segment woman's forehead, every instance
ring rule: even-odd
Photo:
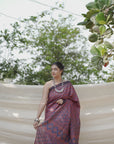
[[[52,65],[51,68],[59,68],[55,65]]]

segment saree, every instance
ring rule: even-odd
[[[77,144],[79,143],[80,125],[80,104],[79,99],[75,90],[71,82],[69,81],[64,81],[64,91],[60,93],[55,91],[55,87],[53,86],[49,89],[48,98],[45,111],[45,118],[43,122],[38,126],[35,139],[34,144]],[[62,83],[60,83],[56,85],[57,90],[62,88]],[[57,99],[58,101],[59,99],[63,99],[63,104],[60,104],[56,103]]]

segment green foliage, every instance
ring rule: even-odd
[[[89,36],[89,41],[92,42],[96,42],[98,38],[97,34],[94,33]]]
[[[114,49],[114,47],[110,42],[106,41],[105,40],[104,44],[106,48],[110,49]]]
[[[105,41],[105,38],[109,38],[113,35],[114,21],[114,4],[113,0],[94,0],[94,2],[91,2],[86,5],[86,7],[89,11],[85,14],[81,14],[83,15],[85,19],[84,21],[79,23],[78,25],[85,25],[85,27],[91,31],[89,32],[93,32],[92,33],[89,37],[89,41],[91,42],[95,42],[95,46],[93,47],[100,47],[100,50],[102,59],[104,59],[106,56],[107,61],[104,60],[104,62],[102,64],[103,66],[107,66],[109,63],[110,57],[113,56],[114,58],[114,48],[113,44],[109,43],[110,42]],[[99,70],[99,67],[96,59],[96,68],[97,66]],[[101,63],[100,62],[100,67],[102,71]],[[93,52],[93,48],[92,49],[91,51],[94,56]],[[102,44],[102,46],[100,46],[100,45]],[[95,48],[94,49],[95,52]],[[92,61],[93,63],[93,60]],[[107,63],[104,63],[105,62]]]
[[[94,55],[95,55],[101,56],[101,52],[100,54],[99,48],[98,50],[95,46],[92,46],[90,52]]]
[[[1,45],[3,47],[7,47],[10,52],[10,57],[14,55],[14,50],[18,50],[20,54],[26,52],[31,54],[31,63],[27,64],[26,61],[19,61],[12,66],[13,62],[14,62],[13,57],[11,63],[6,64],[2,63],[0,71],[4,74],[3,79],[8,78],[16,79],[17,84],[31,84],[35,85],[39,84],[43,84],[51,79],[52,79],[51,72],[51,64],[55,62],[55,61],[59,61],[63,63],[65,67],[63,78],[65,78],[72,81],[73,84],[81,84],[92,83],[91,77],[94,75],[98,80],[102,80],[102,77],[99,76],[98,71],[93,67],[89,61],[89,54],[86,48],[87,47],[86,38],[80,35],[80,29],[73,25],[73,18],[70,14],[66,17],[60,16],[56,20],[52,15],[55,9],[52,9],[52,11],[45,11],[37,16],[32,16],[28,19],[24,19],[11,25],[12,27],[12,31],[6,30],[0,32],[0,38],[2,42]],[[100,54],[102,53],[96,48],[91,50],[93,54],[99,58],[98,64],[101,63],[101,58]],[[92,24],[88,23],[88,27]],[[95,9],[94,13],[98,12]],[[90,17],[90,14],[87,15]]]
[[[97,6],[95,2],[91,2],[87,4],[86,7],[88,10],[95,9],[97,8]]]
[[[86,5],[86,7],[88,10],[95,9],[102,9],[106,6],[110,6],[111,3],[113,3],[113,0],[96,0],[93,2],[91,2]]]
[[[14,60],[12,64],[12,61],[4,61],[1,63],[0,64],[0,74],[2,74],[1,80],[3,80],[5,78],[9,78],[13,79],[16,78],[18,73],[20,73],[19,69],[17,68],[19,67],[18,60],[15,60],[15,62]]]
[[[100,35],[103,35],[105,33],[106,29],[107,28],[103,25],[102,24],[99,28]]]
[[[106,24],[106,20],[105,16],[103,12],[99,12],[96,16],[95,18],[97,23],[100,24]]]

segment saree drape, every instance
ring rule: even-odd
[[[79,143],[80,125],[80,104],[79,99],[75,90],[71,82],[69,81],[64,81],[64,91],[60,93],[56,92],[54,86],[52,86],[49,90],[48,96],[48,100],[46,106],[45,113],[45,117],[44,122],[43,122],[38,126],[35,139],[34,144],[77,144]],[[62,104],[58,104],[55,102],[59,99],[63,99],[64,103]],[[62,87],[62,83],[60,83],[56,85],[57,89],[61,89]]]

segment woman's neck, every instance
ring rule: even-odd
[[[62,77],[58,78],[54,78],[55,83],[59,83],[62,82]]]

